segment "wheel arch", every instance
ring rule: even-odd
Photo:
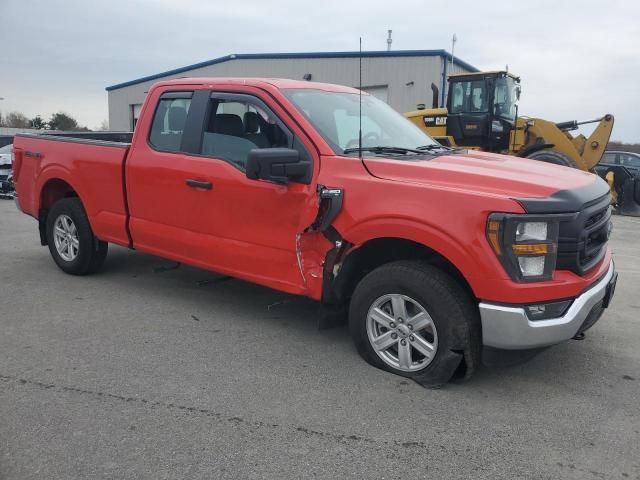
[[[415,260],[434,265],[452,277],[472,298],[476,298],[472,287],[467,278],[457,264],[448,257],[436,249],[417,240],[403,237],[388,236],[371,238],[356,246],[351,246],[335,264],[327,263],[324,268],[331,271],[325,271],[325,286],[323,293],[323,302],[330,304],[341,304],[348,301],[360,280],[374,269],[387,263],[400,260]]]
[[[539,143],[535,144],[529,145],[520,150],[515,156],[525,158],[534,153],[546,149],[551,149],[555,147],[555,144],[545,143]]]
[[[82,203],[81,195],[75,187],[69,180],[67,175],[56,172],[58,174],[50,174],[46,176],[41,176],[39,188],[37,189],[38,193],[36,200],[37,204],[36,209],[38,217],[39,230],[41,245],[46,246],[48,243],[46,236],[46,224],[48,213],[52,206],[58,201],[63,198],[69,198],[78,197]]]

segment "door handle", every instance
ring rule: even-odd
[[[185,182],[187,186],[194,188],[198,188],[207,190],[211,190],[213,188],[213,184],[211,182],[207,181],[203,181],[191,179],[187,179],[186,182]]]

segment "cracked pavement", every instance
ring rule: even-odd
[[[525,364],[481,370],[471,381],[454,383],[441,390],[427,390],[405,379],[372,368],[359,358],[344,326],[318,331],[319,307],[314,302],[189,267],[172,268],[171,262],[112,246],[103,272],[89,277],[71,277],[61,272],[38,242],[36,221],[16,211],[13,202],[0,200],[0,479],[183,478],[428,478],[532,478],[539,479],[640,478],[640,300],[637,295],[640,278],[639,219],[616,217],[612,242],[620,275],[614,304],[583,342],[574,341],[546,350]]]

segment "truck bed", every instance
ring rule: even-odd
[[[42,209],[49,209],[53,198],[66,189],[76,192],[81,197],[95,234],[100,239],[128,246],[129,240],[126,228],[127,216],[124,181],[124,165],[130,145],[131,133],[109,132],[48,132],[36,134],[17,134],[14,140],[15,163],[14,167],[15,179],[20,191],[17,201],[20,208],[26,213],[36,218],[40,218]]]

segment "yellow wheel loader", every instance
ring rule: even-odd
[[[607,114],[600,118],[587,121],[572,121],[557,123],[542,119],[518,116],[518,103],[521,91],[520,78],[506,71],[492,71],[451,75],[448,80],[448,92],[446,106],[438,107],[440,94],[436,85],[431,85],[433,93],[432,108],[428,109],[419,104],[417,110],[405,113],[407,118],[442,144],[446,146],[494,152],[518,156],[593,172],[600,161],[608,143],[614,124],[614,115]],[[626,188],[631,192],[623,192],[610,174],[606,179],[610,185],[614,199],[625,198],[640,188]],[[584,124],[599,123],[588,138],[581,134],[574,136],[570,133]],[[637,215],[636,210],[640,212],[640,198],[634,199],[631,203],[636,205],[630,215]],[[619,208],[619,213],[626,213]]]
[[[520,95],[520,78],[505,71],[493,71],[459,74],[450,76],[446,107],[438,108],[439,90],[432,83],[433,97],[433,108],[426,109],[420,104],[417,110],[405,113],[406,117],[441,143],[450,146],[509,154],[591,171],[601,159],[607,145],[615,119],[609,114],[597,119],[583,122],[573,121],[556,123],[541,119],[518,116],[518,102]],[[589,138],[582,135],[572,136],[569,132],[589,123],[599,123]]]

